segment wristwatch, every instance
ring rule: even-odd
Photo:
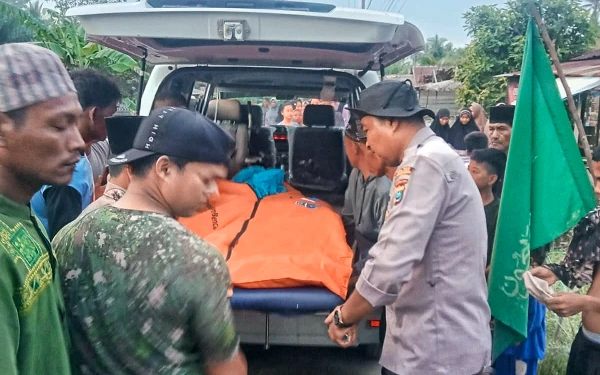
[[[337,327],[342,328],[349,328],[353,326],[350,324],[344,324],[341,314],[341,308],[337,308],[334,312],[334,323]]]

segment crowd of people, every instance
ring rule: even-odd
[[[450,121],[450,111],[445,108],[439,110],[432,123],[431,128],[437,136],[441,138],[458,151],[466,151],[467,147],[465,137],[472,132],[484,132],[488,121],[485,111],[481,105],[477,103],[473,103],[470,108],[462,108],[455,118],[455,121],[451,126]]]
[[[230,135],[208,118],[170,102],[173,98],[157,98],[149,117],[112,118],[121,95],[111,78],[89,69],[68,73],[54,52],[29,44],[0,45],[0,347],[0,373],[9,375],[68,374],[247,374],[247,365],[235,329],[229,299],[233,292],[226,263],[218,250],[183,227],[176,218],[192,216],[218,198],[217,180],[227,178],[227,165],[236,144]],[[514,116],[514,106],[492,106],[489,121],[481,105],[461,110],[453,127],[449,127],[449,110],[434,113],[419,106],[417,94],[410,82],[384,81],[363,90],[357,107],[337,111],[345,124],[345,149],[352,169],[342,214],[348,244],[356,251],[349,297],[324,320],[330,339],[345,348],[357,341],[358,323],[378,307],[386,306],[381,333],[383,348],[381,359],[383,375],[452,374],[489,374],[493,365],[497,374],[534,375],[545,348],[545,306],[530,298],[527,340],[509,348],[492,364],[491,349],[494,322],[488,305],[487,282]],[[599,209],[580,221],[563,264],[544,265],[544,248],[532,251],[532,274],[553,284],[559,279],[572,288],[591,284],[590,295],[560,294],[546,301],[548,308],[565,317],[584,311],[583,326],[574,343],[567,375],[593,375],[599,369],[600,300],[597,296]],[[263,101],[266,125],[302,126],[303,100],[279,106],[276,99]],[[109,173],[108,185],[98,190],[92,164],[93,146],[107,140]],[[592,168],[596,193],[600,195],[600,149],[595,149]],[[424,116],[436,118],[431,128],[425,124]],[[353,115],[343,120],[343,111]]]
[[[285,102],[281,105],[276,98],[264,98],[262,102],[263,122],[263,126],[272,126],[276,125],[296,127],[301,126],[305,126],[304,121],[304,110],[309,105],[331,105],[335,111],[335,127],[343,127],[348,123],[349,113],[345,104],[334,100],[311,99],[310,101],[305,101],[299,97],[296,101]]]

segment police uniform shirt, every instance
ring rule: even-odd
[[[486,222],[480,195],[473,180],[461,159],[441,138],[435,136],[426,126],[416,134],[405,152],[402,163],[396,171],[392,185],[386,220],[380,232],[379,240],[370,251],[372,259],[367,262],[357,283],[356,289],[372,306],[387,306],[387,330],[381,361],[382,366],[398,374],[409,375],[437,375],[476,374],[490,362],[491,340],[489,328],[490,314],[487,298],[485,271],[487,243]]]

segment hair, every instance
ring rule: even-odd
[[[80,104],[84,110],[92,107],[105,108],[114,102],[121,100],[122,96],[117,85],[113,80],[102,74],[92,69],[82,69],[71,72],[70,75],[76,88]]]
[[[22,108],[21,108],[6,112],[4,114],[13,121],[14,125],[18,127],[22,126],[25,122],[27,118],[28,110],[27,112],[28,107],[24,107]]]
[[[600,162],[600,145],[595,148],[594,149],[592,155],[592,161],[596,162]]]
[[[288,102],[284,103],[280,108],[279,110],[282,114],[284,110],[287,106],[291,106],[293,111],[295,108],[294,103],[292,102]]]
[[[505,152],[492,148],[487,148],[483,149],[475,150],[471,156],[471,160],[483,165],[486,170],[491,174],[496,175],[498,178],[495,184],[493,185],[492,190],[496,196],[500,196],[504,178],[507,158]]]
[[[177,92],[169,91],[165,91],[157,94],[155,98],[153,104],[153,108],[157,101],[170,101],[173,106],[188,107],[188,102],[183,94]]]
[[[489,142],[487,135],[481,132],[471,132],[465,136],[464,141],[466,148],[467,153],[471,153],[475,150],[487,149]]]
[[[131,172],[132,175],[138,177],[145,177],[152,167],[155,165],[159,158],[167,155],[161,154],[155,154],[130,162]],[[169,160],[175,164],[182,171],[190,161],[175,157],[168,156]]]
[[[392,122],[395,120],[401,120],[405,122],[407,122],[413,125],[425,126],[425,121],[422,114],[421,113],[417,113],[413,115],[408,117],[403,118],[383,117],[379,117],[379,119],[384,120],[386,120]]]
[[[110,175],[116,177],[120,175],[126,170],[127,165],[125,164],[121,164],[117,165],[110,165],[108,166],[109,172]]]

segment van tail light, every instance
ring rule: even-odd
[[[286,141],[288,140],[288,136],[287,135],[279,134],[274,134],[273,137],[274,140],[277,141]]]
[[[368,326],[371,328],[379,328],[381,325],[381,321],[379,320],[369,320],[368,322]]]

